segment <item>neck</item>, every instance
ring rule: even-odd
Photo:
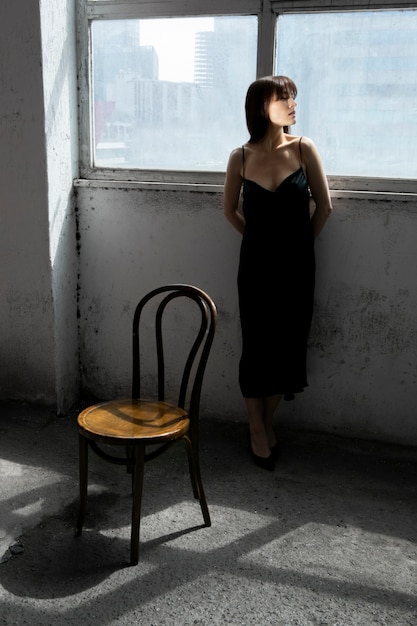
[[[269,130],[263,142],[267,151],[272,151],[280,146],[285,140],[284,130],[283,127],[274,127]]]

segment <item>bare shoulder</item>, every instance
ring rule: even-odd
[[[240,146],[233,149],[230,154],[230,159],[235,159],[242,155],[242,148],[246,146]]]
[[[236,171],[241,169],[243,160],[242,151],[242,146],[241,146],[232,150],[229,156],[228,166],[228,170],[236,170]]]
[[[304,136],[302,136],[297,139],[302,142],[301,143],[302,148],[303,152],[307,155],[310,154],[317,154],[317,150],[316,146],[314,142],[311,138]]]

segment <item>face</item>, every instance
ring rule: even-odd
[[[296,116],[295,109],[297,105],[293,97],[283,98],[279,98],[278,96],[274,96],[269,105],[268,111],[270,122],[275,125],[281,126],[281,127],[293,125],[296,121]]]

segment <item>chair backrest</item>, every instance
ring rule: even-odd
[[[172,284],[155,289],[142,298],[136,308],[133,321],[133,365],[132,398],[141,398],[141,356],[144,328],[142,317],[145,306],[156,301],[157,305],[156,312],[153,320],[155,336],[157,373],[158,401],[164,401],[166,392],[166,365],[164,355],[165,340],[163,330],[163,316],[170,304],[180,299],[195,302],[200,312],[196,329],[187,328],[187,332],[194,333],[185,356],[185,365],[182,372],[177,405],[189,411],[190,417],[198,415],[203,377],[214,336],[217,319],[216,306],[210,297],[203,291],[191,285],[179,284]],[[185,403],[189,398],[189,407],[185,407]]]

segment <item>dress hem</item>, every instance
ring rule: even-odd
[[[242,393],[242,396],[247,399],[252,398],[266,398],[276,396],[283,396],[284,401],[290,401],[295,399],[295,395],[304,392],[305,387],[309,387],[307,383],[303,388],[297,389],[293,391],[281,392],[272,393],[258,394],[246,394]]]

